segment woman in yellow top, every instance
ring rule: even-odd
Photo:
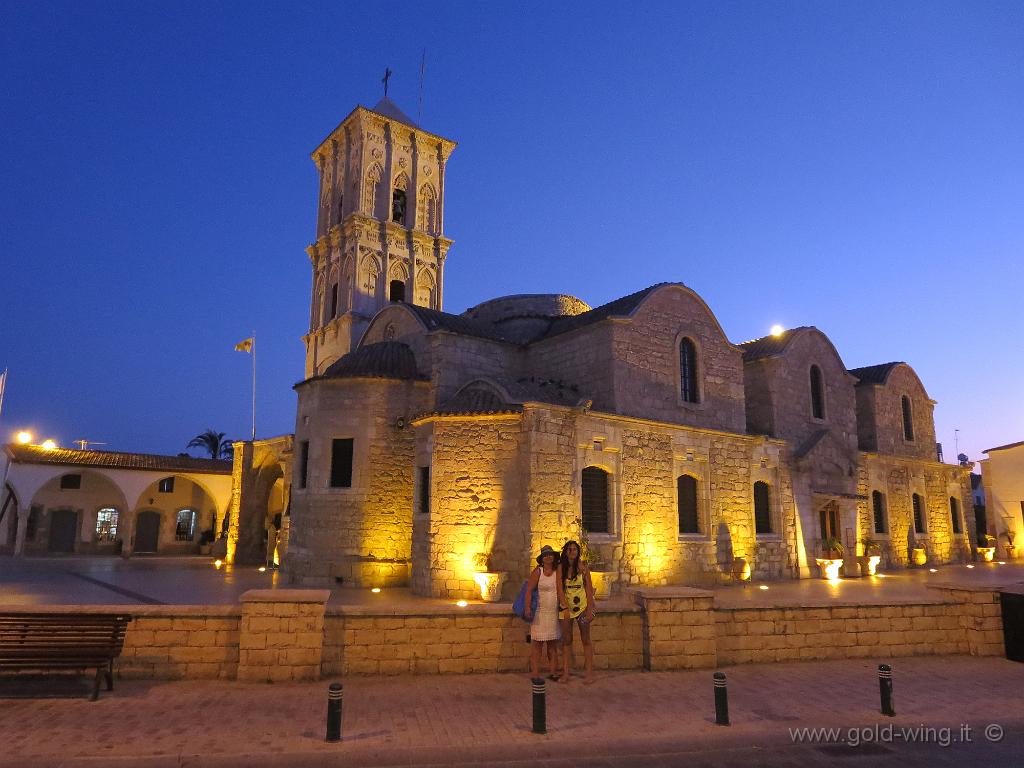
[[[573,624],[577,623],[584,650],[585,664],[585,685],[593,681],[593,649],[590,636],[590,625],[594,617],[596,603],[590,573],[586,564],[581,562],[581,554],[579,544],[574,541],[569,541],[563,546],[558,567],[558,577],[561,582],[564,608],[560,613],[562,628],[563,660],[563,671],[560,682],[568,682],[571,668],[573,635]]]

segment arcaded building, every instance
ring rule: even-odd
[[[615,584],[717,584],[749,568],[756,580],[816,576],[824,541],[836,537],[857,555],[869,539],[880,545],[884,567],[904,567],[918,548],[934,563],[963,560],[972,547],[962,511],[970,508],[969,470],[937,461],[931,401],[910,366],[897,362],[849,370],[825,334],[811,326],[740,344],[732,342],[702,298],[681,282],[664,282],[594,308],[579,298],[559,293],[495,297],[456,315],[442,311],[443,272],[451,241],[444,235],[444,167],[456,143],[424,131],[386,99],[370,110],[359,106],[313,153],[321,178],[317,240],[308,250],[312,263],[311,325],[306,340],[306,378],[298,386],[287,569],[297,581],[370,586],[410,585],[417,595],[472,598],[480,572],[509,573],[506,594],[517,588],[540,546],[586,535],[598,566]]]

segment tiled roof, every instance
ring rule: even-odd
[[[404,343],[392,341],[384,341],[361,347],[341,357],[327,368],[318,378],[351,378],[360,377],[410,380],[422,378],[419,373],[413,351]]]
[[[743,351],[743,362],[750,362],[781,354],[798,332],[813,327],[811,326],[802,326],[791,329],[787,329],[777,336],[770,335],[738,344]]]
[[[576,385],[553,379],[530,377],[517,379],[513,382],[499,381],[509,393],[516,403],[537,402],[575,407],[583,397]]]
[[[848,371],[859,380],[858,385],[867,385],[884,384],[893,368],[903,363],[897,361],[851,369]]]
[[[1024,441],[1016,442],[995,447],[983,450],[986,453],[990,453],[996,451],[1005,450],[1015,448],[1024,445]]]
[[[503,335],[490,324],[461,315],[456,315],[412,304],[404,305],[417,315],[429,331],[442,330],[463,335],[510,343],[515,343]]]
[[[669,284],[664,282],[656,284],[637,292],[617,299],[577,315],[560,317],[554,320],[549,330],[543,338],[548,338],[583,327],[613,317],[624,317],[632,313],[650,293],[656,289]]]
[[[523,410],[521,405],[507,402],[492,390],[479,387],[471,387],[460,392],[436,409],[432,414],[439,415],[487,415],[511,413],[519,413]]]
[[[232,474],[232,461],[189,457],[91,450],[80,450],[60,448],[49,450],[33,445],[8,444],[5,448],[12,461],[30,464],[61,465],[118,469],[200,473],[207,474]]]

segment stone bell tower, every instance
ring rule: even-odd
[[[312,263],[312,292],[309,333],[303,337],[306,347],[305,377],[315,376],[357,345],[371,318],[391,301],[403,301],[439,310],[442,306],[444,261],[452,242],[444,236],[445,167],[457,143],[424,131],[385,96],[371,110],[358,105],[312,154],[320,179],[316,241],[306,249]]]

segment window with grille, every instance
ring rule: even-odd
[[[958,500],[954,497],[950,497],[949,501],[951,518],[952,530],[953,534],[960,534],[962,531],[960,512],[960,506]]]
[[[697,361],[696,347],[693,341],[689,338],[684,337],[679,343],[680,395],[683,402],[698,403]]]
[[[924,515],[923,500],[921,496],[915,493],[912,496],[913,520],[915,533],[924,533]]]
[[[117,510],[113,508],[103,508],[98,511],[95,531],[97,543],[110,542],[114,542],[116,538],[119,518],[119,514]]]
[[[353,448],[353,439],[347,438],[345,439],[333,439],[332,444],[330,486],[334,488],[351,488],[352,480]]]
[[[825,408],[824,407],[824,394],[822,373],[820,368],[816,365],[812,365],[810,369],[810,389],[812,409],[812,416],[816,419],[824,419]]]
[[[754,500],[755,532],[758,534],[766,534],[772,532],[770,488],[767,482],[759,481],[754,484],[753,492]]]
[[[588,467],[582,470],[582,521],[584,530],[593,533],[610,533],[609,518],[609,474],[604,470],[598,467]]]
[[[697,479],[689,475],[682,475],[677,478],[677,496],[679,527],[679,534],[700,534],[699,525],[697,483]]]
[[[912,417],[912,407],[910,398],[904,394],[901,399],[902,415],[904,437],[906,441],[914,441],[914,433]]]
[[[67,489],[81,489],[81,474],[68,474],[62,476],[60,479],[60,489],[64,490]]]
[[[874,532],[877,534],[883,534],[887,532],[886,508],[886,500],[884,494],[877,490],[872,492],[872,504],[874,523]]]

